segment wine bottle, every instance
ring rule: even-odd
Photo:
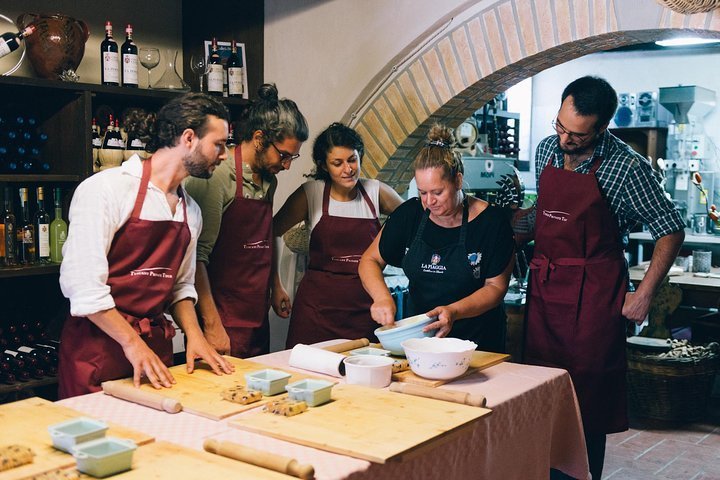
[[[3,264],[6,266],[13,266],[17,264],[16,251],[16,222],[12,207],[11,193],[9,187],[5,187],[4,192],[4,205],[3,224],[2,228],[4,252]]]
[[[138,49],[132,39],[133,31],[132,25],[128,24],[125,30],[126,34],[126,41],[121,45],[122,65],[122,83],[124,87],[138,88]]]
[[[18,247],[20,252],[19,258],[19,262],[25,265],[34,264],[36,259],[35,238],[35,228],[30,218],[28,200],[28,189],[24,187],[19,189],[22,211],[22,221],[18,230],[20,233],[21,243]]]
[[[61,188],[54,188],[54,199],[55,217],[50,226],[50,258],[52,263],[61,263],[63,258],[62,249],[67,237],[68,231],[68,225],[62,217],[62,193]]]
[[[119,62],[118,47],[117,43],[114,41],[112,31],[112,25],[110,21],[107,21],[105,27],[105,38],[101,44],[100,53],[102,66],[101,75],[101,80],[103,85],[111,85],[118,86],[120,81],[118,63]]]
[[[37,210],[34,216],[34,223],[36,234],[36,248],[37,262],[43,264],[50,263],[50,217],[44,207],[44,187],[37,187]]]
[[[22,40],[33,33],[36,29],[35,25],[31,24],[18,33],[12,33],[8,32],[0,35],[0,58],[14,51],[19,47]]]
[[[208,94],[216,96],[222,96],[223,92],[224,74],[224,70],[222,64],[220,55],[218,50],[217,39],[213,36],[212,43],[212,47],[208,62],[209,66],[208,74]]]
[[[4,350],[3,361],[10,365],[10,371],[18,380],[23,381],[28,381],[30,378],[30,373],[27,371],[25,363],[23,360],[17,358],[13,353],[17,353],[10,350]]]
[[[231,52],[227,62],[228,90],[228,97],[242,97],[244,89],[244,82],[243,78],[244,76],[242,60],[238,54],[236,40],[231,40]]]
[[[44,351],[40,349],[23,345],[16,350],[27,357],[35,359],[37,363],[36,371],[41,370],[48,375],[55,375],[57,372],[57,367],[53,363],[51,357]]]
[[[14,374],[9,371],[0,371],[0,383],[11,385],[16,383],[17,379]]]

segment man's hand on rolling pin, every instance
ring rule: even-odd
[[[169,388],[176,382],[169,370],[162,361],[148,346],[138,335],[127,345],[122,347],[126,357],[133,367],[133,382],[135,387],[139,388],[141,383],[141,377],[146,376],[155,389],[160,389],[164,387]]]
[[[391,297],[374,302],[371,306],[370,311],[372,319],[381,325],[392,325],[394,322],[396,310],[395,304]]]
[[[439,306],[426,313],[426,316],[431,317],[435,317],[437,320],[429,324],[424,327],[422,331],[426,332],[432,330],[438,329],[435,335],[437,337],[446,337],[450,332],[455,319],[455,312],[450,306]]]
[[[194,367],[195,359],[202,359],[211,367],[215,374],[220,375],[234,373],[235,367],[218,353],[207,341],[203,335],[194,335],[192,336],[187,336],[186,356],[187,362],[187,372],[192,374]]]

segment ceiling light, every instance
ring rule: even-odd
[[[670,39],[657,41],[654,43],[660,46],[667,47],[687,46],[720,43],[720,39],[701,38],[693,37],[679,37]]]

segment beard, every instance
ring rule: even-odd
[[[212,172],[208,164],[208,160],[199,152],[195,151],[190,153],[183,158],[183,165],[189,175],[196,178],[207,179],[212,176]]]
[[[563,144],[559,136],[558,137],[558,149],[563,153],[569,155],[580,155],[586,153],[592,152],[594,149],[597,142],[595,138],[590,142],[586,144]]]

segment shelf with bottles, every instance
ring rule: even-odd
[[[47,338],[46,326],[42,321],[24,321],[0,326],[0,395],[35,388],[57,384],[58,357],[59,342]]]
[[[57,274],[62,257],[62,247],[67,237],[68,227],[66,220],[67,204],[63,201],[69,197],[62,195],[69,190],[60,187],[51,188],[46,184],[29,186],[25,183],[18,186],[14,184],[7,184],[0,190],[2,199],[0,230],[0,278]]]
[[[504,157],[517,159],[519,154],[520,126],[520,114],[507,111],[507,100],[505,94],[501,94],[476,111],[467,121],[474,125],[478,134],[476,155],[499,155]]]

